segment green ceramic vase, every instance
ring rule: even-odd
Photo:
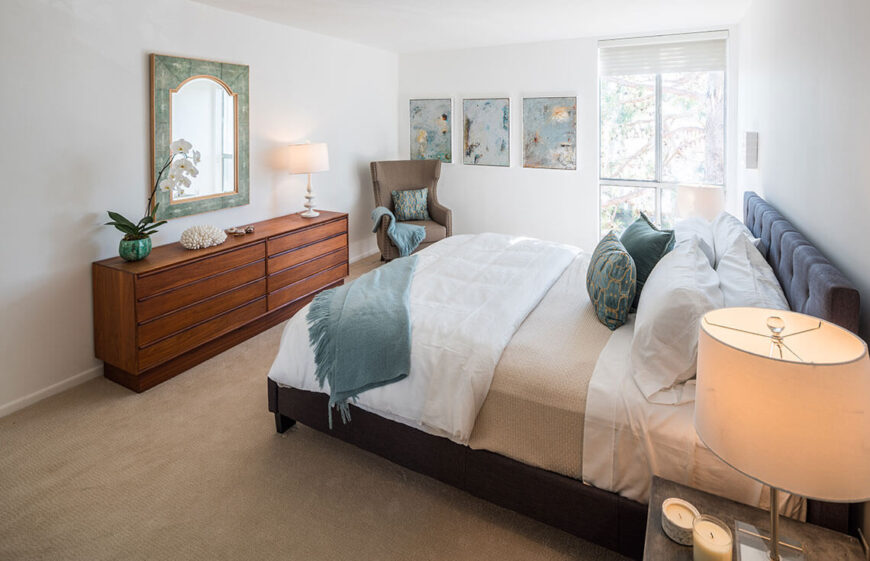
[[[152,242],[150,237],[133,240],[121,240],[119,246],[119,254],[125,261],[137,261],[145,258],[150,252],[152,248]]]

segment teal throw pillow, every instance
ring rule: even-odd
[[[613,331],[626,322],[635,296],[636,284],[636,270],[634,261],[612,230],[601,240],[593,253],[587,272],[587,290],[599,321]]]
[[[637,283],[635,299],[631,310],[636,309],[644,284],[655,266],[663,256],[673,249],[675,241],[674,230],[662,230],[656,227],[645,214],[641,213],[640,218],[636,219],[624,232],[619,240],[634,260],[637,272]]]
[[[413,220],[430,220],[430,216],[428,212],[428,188],[412,190],[392,191],[392,196],[394,208],[394,212],[396,219],[400,221]]]

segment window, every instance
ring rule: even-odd
[[[600,229],[602,235],[611,229],[622,232],[642,211],[664,227],[671,227],[678,216],[677,187],[685,184],[725,186],[725,86],[726,34],[717,32],[626,40],[602,41],[599,46],[600,176]]]

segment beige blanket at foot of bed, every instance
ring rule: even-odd
[[[520,327],[504,351],[496,368],[489,392],[478,414],[469,443],[472,448],[492,451],[525,463],[575,478],[581,478],[585,407],[588,385],[599,355],[610,337],[611,331],[598,321],[586,290],[586,277],[589,255],[580,253]]]

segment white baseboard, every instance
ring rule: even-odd
[[[359,260],[372,255],[378,251],[375,238],[374,236],[366,236],[365,239],[349,241],[349,262],[354,263]]]
[[[0,417],[6,416],[44,399],[95,378],[102,374],[102,365],[99,365],[42,389],[2,405],[0,405]]]
[[[0,406],[0,417],[3,417],[26,407],[44,399],[92,379],[98,377],[102,374],[102,366],[100,365],[73,376],[50,386],[32,393]],[[349,263],[354,263],[372,256],[378,254],[379,250],[376,247],[353,257]]]
[[[380,252],[376,247],[375,249],[367,252],[360,255],[356,255],[354,258],[349,260],[349,264],[352,264],[372,256],[377,254]]]

